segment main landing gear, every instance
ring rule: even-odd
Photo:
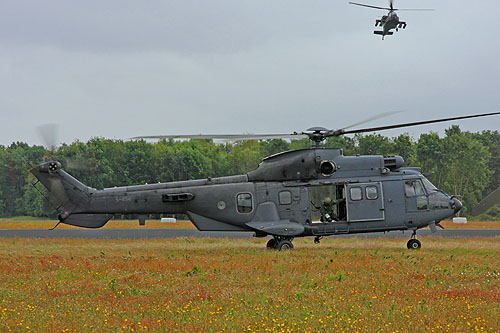
[[[416,230],[414,230],[410,240],[407,243],[407,248],[409,249],[416,250],[421,248],[421,242],[417,239],[416,238]]]
[[[269,240],[266,245],[267,249],[272,249],[280,251],[292,250],[294,247],[292,242],[293,238],[294,237],[285,237],[275,236]]]

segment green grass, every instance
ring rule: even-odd
[[[500,331],[500,238],[449,238],[423,237],[423,248],[418,251],[407,250],[403,239],[325,239],[317,246],[309,239],[296,239],[294,252],[278,252],[265,250],[265,239],[195,239],[187,238],[152,240],[0,239],[0,331],[133,331],[140,330],[209,332],[230,331],[322,332],[327,331],[406,332],[435,331],[439,332]]]
[[[22,216],[17,216],[13,217],[10,217],[0,218],[0,222],[7,221],[25,222],[36,221],[48,221],[51,219],[47,218],[40,217]]]

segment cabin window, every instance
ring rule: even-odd
[[[422,183],[418,180],[407,180],[409,181],[405,181],[405,193],[407,197],[418,196],[425,195],[425,194]]]
[[[352,201],[357,201],[362,200],[362,191],[361,187],[351,187],[350,190],[350,196]]]
[[[288,205],[292,203],[292,195],[290,191],[283,191],[279,192],[279,201],[281,205]]]
[[[365,190],[366,194],[366,198],[369,200],[374,200],[378,198],[378,190],[376,186],[367,186]]]
[[[237,195],[237,209],[239,213],[250,213],[253,209],[252,195],[249,193],[241,193]]]

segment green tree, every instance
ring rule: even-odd
[[[391,154],[392,148],[391,142],[390,142],[389,138],[383,136],[379,134],[372,134],[368,135],[362,136],[357,136],[358,146],[357,153],[363,155],[387,155]]]
[[[417,146],[415,142],[411,138],[407,133],[398,136],[392,139],[392,149],[391,147],[392,154],[401,156],[405,161],[405,166],[412,166],[416,164],[417,160]]]
[[[492,173],[488,165],[491,155],[487,148],[469,132],[461,132],[458,126],[453,126],[448,130],[446,130],[446,136],[443,140],[444,156],[444,165],[445,173],[443,185],[443,189],[452,194],[461,196],[467,209],[472,208],[481,200],[484,189],[488,186],[490,179]]]
[[[262,153],[265,156],[269,156],[282,152],[287,151],[289,150],[289,146],[290,144],[284,140],[278,139],[274,139],[272,140],[262,141],[260,142]]]
[[[482,132],[473,134],[475,139],[479,140],[488,150],[491,156],[488,167],[492,173],[491,179],[483,194],[485,196],[499,187],[500,187],[500,131],[484,131]]]
[[[4,214],[9,216],[24,215],[23,202],[23,197],[29,171],[35,164],[41,162],[46,152],[44,148],[40,146],[30,146],[25,143],[18,142],[13,143],[4,150],[2,154],[2,176],[1,181],[2,191],[2,198],[1,198]]]
[[[36,188],[33,185],[36,181],[35,177],[31,174],[27,178],[27,182],[25,186],[23,195],[22,199],[23,211],[22,215],[40,217],[55,217],[56,212],[54,207],[50,207],[49,203],[47,199],[49,195],[47,190],[42,185],[38,185]]]
[[[423,173],[428,175],[429,179],[439,188],[442,188],[444,179],[445,171],[444,167],[445,157],[444,148],[442,142],[437,133],[432,132],[428,134],[422,134],[419,138],[416,149],[417,155],[417,160],[416,165],[421,167]]]
[[[255,169],[261,161],[263,157],[261,150],[260,143],[257,141],[243,141],[235,143],[229,157],[230,163],[232,167],[232,171],[231,174],[244,174],[250,171]]]
[[[357,149],[355,140],[352,138],[345,136],[339,136],[335,137],[331,137],[327,138],[327,139],[324,146],[328,148],[341,148],[343,151],[344,155],[352,155],[356,153],[357,153]]]

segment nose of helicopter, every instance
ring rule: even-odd
[[[463,206],[461,202],[456,198],[452,198],[451,203],[451,207],[453,208],[455,213],[457,213],[461,210]]]

